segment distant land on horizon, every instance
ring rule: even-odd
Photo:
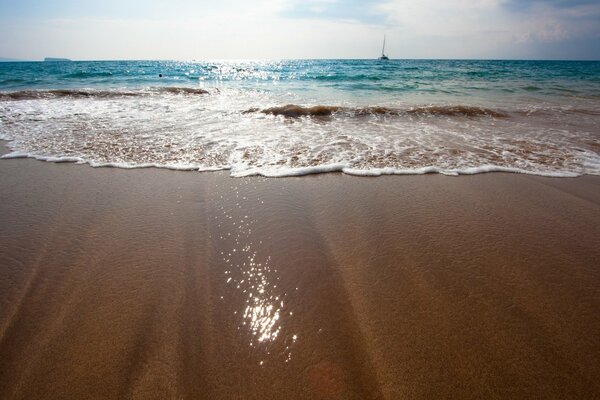
[[[42,61],[47,62],[69,62],[73,61],[72,59],[64,58],[49,57],[45,57],[43,60],[35,59],[22,59],[6,57],[0,57],[0,62],[38,62]]]
[[[65,58],[64,58],[46,57],[44,59],[45,62],[70,62],[73,60]]]

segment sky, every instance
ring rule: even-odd
[[[554,59],[600,59],[600,0],[277,0],[162,0],[0,0],[0,57],[33,60],[49,57],[64,57],[78,60],[131,59],[163,59],[186,60],[221,59],[344,58],[374,58],[380,55],[384,34],[386,38],[386,52],[392,58]]]

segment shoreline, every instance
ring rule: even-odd
[[[498,172],[452,178],[437,174],[362,178],[338,173],[274,179],[258,177],[230,178],[228,171],[203,173],[150,168],[126,170],[19,159],[0,161],[0,259],[4,260],[0,275],[0,398],[315,398],[376,399],[449,397],[454,398],[592,398],[600,395],[599,375],[600,287],[600,177],[587,175],[567,180]]]
[[[557,172],[534,172],[522,169],[497,165],[482,165],[478,167],[468,167],[461,169],[445,169],[433,166],[428,166],[412,169],[399,169],[391,167],[375,168],[363,170],[338,164],[328,164],[310,167],[289,168],[282,172],[278,169],[273,170],[258,168],[237,172],[233,171],[231,167],[224,167],[206,168],[195,166],[145,164],[115,163],[103,163],[88,161],[78,157],[64,156],[59,157],[51,156],[38,156],[11,149],[9,146],[10,140],[0,139],[0,155],[1,159],[31,159],[37,161],[53,163],[66,163],[78,165],[84,165],[94,168],[115,168],[128,170],[149,168],[175,171],[205,173],[225,171],[233,178],[261,177],[266,178],[291,178],[312,175],[335,173],[358,177],[407,176],[418,176],[432,174],[454,177],[493,173],[501,173],[518,174],[548,178],[574,178],[584,176],[600,176],[592,174],[579,174],[567,171]]]

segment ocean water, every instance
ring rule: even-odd
[[[277,61],[207,61],[187,62],[153,61],[45,62],[0,63],[0,138],[8,141],[11,152],[2,158],[31,157],[48,161],[67,161],[125,168],[154,167],[200,171],[229,170],[232,176],[260,175],[274,177],[336,171],[359,175],[443,173],[450,175],[505,171],[551,176],[600,175],[600,62],[548,61],[378,60],[285,60]]]

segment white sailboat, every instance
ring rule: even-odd
[[[386,38],[384,34],[383,46],[382,51],[382,55],[377,59],[382,60],[389,60],[388,56],[385,53],[385,40]]]

